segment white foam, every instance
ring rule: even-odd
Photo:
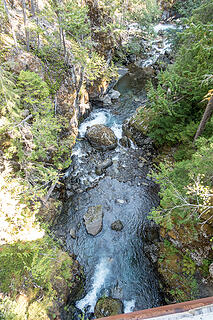
[[[130,145],[131,149],[136,150],[137,148],[137,147],[131,139],[129,139],[130,141]]]
[[[155,27],[154,25],[154,30],[157,34],[159,31],[165,31],[170,29],[174,29],[172,30],[176,29],[176,25],[168,24],[164,24],[161,23],[157,24]]]
[[[77,144],[73,149],[72,151],[72,155],[74,155],[78,157],[79,158],[85,155],[82,151],[82,150]]]
[[[77,307],[83,311],[88,305],[89,307],[89,312],[94,312],[95,304],[96,306],[97,296],[105,282],[106,278],[109,273],[110,269],[110,262],[109,258],[102,258],[100,262],[96,267],[95,272],[93,278],[93,282],[91,290],[88,293],[85,297],[76,303],[76,307]]]
[[[121,139],[122,137],[122,125],[117,123],[114,123],[112,127],[111,128],[115,134],[118,139]]]
[[[135,305],[135,301],[133,298],[132,300],[126,301],[124,301],[124,313],[129,313],[134,311]]]
[[[153,46],[152,44],[152,51],[151,49],[152,55],[153,56],[143,62],[142,67],[147,67],[155,63],[160,56],[165,54],[165,52],[170,52],[171,50],[171,44],[168,40],[164,41],[163,42],[162,48],[158,48],[158,46],[154,44]]]
[[[106,111],[99,111],[94,113],[92,119],[84,121],[80,126],[79,129],[79,133],[80,137],[83,137],[85,135],[87,128],[88,127],[97,124],[103,124],[105,125],[107,121],[107,115]]]

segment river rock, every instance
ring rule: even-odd
[[[120,314],[123,312],[123,306],[122,302],[118,299],[114,299],[110,297],[103,297],[98,300],[95,307],[95,316],[96,318],[100,318]]]
[[[209,272],[212,279],[213,277],[213,263],[211,263],[209,267]]]
[[[111,229],[117,231],[121,231],[123,229],[123,225],[121,221],[119,220],[117,220],[111,224]]]
[[[76,239],[76,229],[75,228],[71,228],[70,230],[70,234],[73,239]]]
[[[125,200],[121,199],[116,199],[116,201],[115,202],[119,204],[124,204],[125,202]]]
[[[111,129],[105,126],[100,124],[97,124],[90,127],[88,127],[85,136],[86,134],[86,137],[92,146],[97,149],[103,151],[115,149],[117,146],[117,138],[114,133]]]
[[[105,94],[101,100],[104,105],[108,105],[112,104],[112,100],[118,100],[120,96],[120,92],[113,89],[112,89],[107,93],[109,94]]]
[[[160,230],[159,225],[157,225],[154,221],[150,220],[145,224],[144,224],[143,228],[141,232],[141,236],[144,241],[145,242],[149,244],[153,244],[154,242],[158,242],[160,239],[160,233],[159,235]]]
[[[102,175],[104,169],[105,169],[111,166],[113,163],[112,159],[107,159],[105,160],[100,164],[96,166],[96,174],[98,175]]]
[[[109,95],[112,100],[117,100],[120,96],[120,92],[113,89],[111,91],[110,89]]]
[[[127,136],[123,136],[119,141],[119,142],[123,147],[128,148],[131,146],[131,143]]]
[[[102,100],[102,101],[104,105],[108,105],[112,104],[112,100],[110,96],[111,95],[105,95]]]
[[[92,235],[95,236],[102,230],[103,215],[102,206],[100,205],[96,205],[98,206],[93,206],[89,207],[87,212],[84,216],[84,220],[87,232]]]

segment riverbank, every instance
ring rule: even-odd
[[[110,300],[119,312],[161,303],[161,291],[155,271],[156,259],[161,262],[167,284],[171,280],[168,299],[178,299],[184,293],[190,294],[191,275],[202,269],[200,281],[209,281],[212,273],[210,240],[212,235],[211,218],[211,121],[207,123],[206,130],[193,146],[192,139],[202,115],[201,100],[211,98],[210,78],[204,79],[205,74],[212,75],[209,42],[211,30],[208,26],[208,16],[202,13],[211,12],[211,4],[195,14],[194,19],[182,35],[197,36],[195,43],[200,44],[198,54],[193,45],[189,48],[185,39],[185,46],[190,54],[189,60],[180,60],[165,73],[159,75],[157,87],[154,79],[160,70],[165,70],[167,62],[174,62],[166,37],[160,29],[164,29],[167,20],[162,23],[156,40],[137,24],[127,25],[126,16],[132,22],[132,14],[137,16],[138,7],[116,8],[116,14],[102,2],[100,6],[88,0],[85,7],[80,6],[78,1],[72,4],[63,2],[62,7],[41,4],[36,9],[32,3],[5,3],[0,8],[2,53],[0,74],[1,114],[0,190],[1,194],[1,244],[0,253],[4,266],[1,282],[1,317],[19,317],[19,307],[23,304],[22,319],[57,319],[63,317],[63,307],[73,295],[80,299],[79,306],[91,312],[98,297],[114,295],[114,300],[107,299],[107,306]],[[160,210],[156,187],[147,175],[152,167],[153,139],[157,145],[168,144],[171,163],[153,178],[161,185]],[[139,66],[131,66],[130,71],[111,91],[107,85],[116,74],[112,59],[127,63],[134,62]],[[146,244],[140,230],[150,209],[153,217],[161,227],[160,237],[155,225],[151,242]],[[185,199],[193,211],[176,210],[175,193],[170,183],[165,183],[165,174],[174,182],[181,199]],[[61,251],[65,243],[70,252],[75,251],[82,261],[86,258],[86,292],[82,291],[83,273],[75,257]],[[49,225],[54,224],[65,201],[58,237],[60,244],[52,243]],[[147,8],[142,2],[144,26],[156,20],[156,6]],[[93,111],[80,128],[80,142],[75,145],[79,123],[89,115],[92,106],[91,101],[95,102]],[[185,285],[186,290],[170,292],[186,276],[188,281]],[[147,100],[145,91],[140,89],[151,76],[152,80]],[[176,262],[176,269],[171,269],[171,279],[166,278],[173,257]],[[70,155],[73,147],[73,164],[64,176],[65,171],[70,164]],[[92,132],[98,132],[101,139],[106,136],[100,144]],[[136,116],[122,125],[123,121],[132,115],[138,109]],[[141,41],[138,52],[135,46],[134,39]],[[91,255],[85,252],[87,238]],[[104,260],[93,259],[98,252]],[[182,81],[182,72],[191,76]],[[86,126],[97,123],[89,132]],[[125,28],[116,33],[123,22]],[[11,257],[18,262],[11,265]],[[144,253],[150,255],[151,264]],[[160,258],[155,251],[160,248]],[[151,282],[146,278],[146,274],[151,276]],[[141,120],[145,121],[140,132]],[[182,240],[182,228],[186,231]],[[155,66],[144,65],[147,61]],[[202,253],[198,243],[202,243]],[[126,283],[131,283],[127,291]],[[105,315],[110,311],[104,308]],[[205,158],[205,167],[201,164]],[[189,57],[183,52],[182,57]],[[148,231],[152,225],[148,223]],[[152,298],[149,302],[149,292]],[[139,67],[143,66],[143,73]]]

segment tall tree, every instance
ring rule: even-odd
[[[36,6],[34,0],[30,0],[31,8],[31,13],[33,17],[35,16],[36,8]]]
[[[29,33],[27,21],[26,8],[26,4],[25,0],[22,0],[22,8],[23,12],[24,24],[25,29],[26,41],[26,48],[29,53]]]
[[[209,97],[208,99],[208,103],[206,107],[205,111],[201,120],[198,128],[194,138],[194,141],[202,134],[205,128],[207,122],[210,118],[213,112],[213,90],[210,90],[207,96]]]
[[[13,37],[16,50],[18,50],[17,38],[16,37],[15,31],[13,25],[12,21],[11,23],[11,18],[7,5],[6,0],[3,0],[4,6],[8,21],[9,21],[11,28]]]

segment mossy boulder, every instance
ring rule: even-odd
[[[98,318],[104,317],[111,316],[123,313],[123,306],[122,302],[118,299],[114,299],[110,297],[101,297],[97,302],[95,308],[95,317]]]
[[[23,70],[29,70],[36,73],[43,79],[44,79],[44,69],[42,61],[31,53],[27,52],[21,52],[17,55],[16,55],[9,60],[9,63],[12,70],[13,71],[18,74]]]
[[[96,205],[98,206],[93,206],[89,207],[85,215],[84,216],[84,220],[87,232],[92,235],[95,236],[102,230],[103,215],[102,206],[100,205]]]
[[[152,111],[144,106],[142,106],[137,109],[135,114],[128,120],[124,122],[122,127],[123,131],[123,135],[132,140],[138,147],[142,147],[147,144],[151,144],[152,143],[151,138],[147,137],[149,124],[152,118]]]
[[[88,128],[87,127],[86,136],[91,145],[98,150],[104,151],[109,150],[115,149],[117,146],[117,138],[114,133],[111,129],[105,126],[100,124],[96,124]]]

